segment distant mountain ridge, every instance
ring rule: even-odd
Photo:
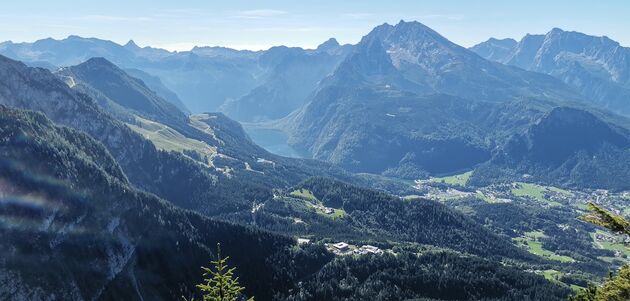
[[[261,54],[259,60],[260,67],[270,70],[261,76],[265,78],[261,84],[242,97],[233,100],[229,100],[221,106],[221,110],[229,116],[241,121],[261,121],[277,119],[284,117],[304,104],[306,99],[317,86],[319,82],[333,71],[349,52],[351,47],[349,45],[341,46],[333,39],[322,44],[315,50],[304,51],[300,48],[274,47]]]
[[[492,39],[474,46],[471,50],[488,59],[528,70],[549,74],[563,81],[578,91],[595,106],[626,115],[630,114],[630,48],[625,47],[607,37],[592,36],[577,32],[564,31],[559,28],[555,28],[543,35],[526,35],[517,43],[508,42],[498,43],[496,39]]]
[[[275,47],[265,51],[236,50],[224,47],[195,47],[189,51],[171,52],[163,49],[148,47],[140,47],[132,41],[124,45],[100,39],[71,36],[65,39],[57,40],[48,38],[31,43],[21,43],[3,42],[0,46],[0,54],[26,63],[32,66],[44,67],[56,72],[58,68],[80,64],[94,57],[103,57],[125,70],[130,69],[139,70],[143,73],[136,72],[136,76],[145,79],[158,78],[161,83],[153,85],[153,90],[159,93],[164,89],[158,87],[162,85],[176,93],[175,98],[167,92],[160,95],[184,111],[189,110],[193,113],[213,112],[222,109],[228,116],[244,121],[264,120],[280,118],[302,105],[306,97],[314,88],[317,82],[330,73],[349,51],[350,45],[340,45],[333,39],[326,41],[320,48],[311,50],[299,48]],[[145,80],[150,86],[152,81]]]
[[[500,118],[498,110],[506,109],[500,104],[538,99],[562,102],[580,98],[568,86],[549,76],[521,70],[485,60],[474,53],[449,41],[431,29],[417,22],[401,22],[394,26],[386,24],[377,27],[362,40],[339,66],[332,75],[324,79],[304,107],[279,123],[290,135],[290,143],[308,152],[315,158],[339,164],[351,170],[417,177],[432,173],[446,173],[470,168],[488,159],[494,143],[501,143],[490,138],[498,132],[487,121],[477,117],[497,112],[492,118]],[[528,118],[530,114],[541,114],[536,111],[523,115]]]
[[[375,28],[361,40],[351,55],[341,64],[332,77],[325,80],[331,85],[379,85],[385,89],[408,91],[421,94],[434,93],[443,93],[468,98],[490,101],[505,101],[522,97],[539,97],[565,99],[577,99],[577,94],[560,82],[542,74],[527,72],[485,60],[474,53],[450,41],[428,27],[418,22],[401,22],[396,25],[383,24]]]
[[[141,80],[153,91],[159,96],[166,100],[177,107],[181,112],[189,114],[190,112],[189,110],[181,100],[177,94],[165,86],[162,82],[159,77],[151,75],[141,70],[137,69],[126,69],[125,72],[132,76]]]
[[[111,100],[122,106],[151,118],[155,118],[164,121],[168,124],[182,122],[187,122],[188,117],[178,110],[176,106],[160,97],[154,92],[148,88],[144,82],[128,75],[128,74],[104,58],[92,58],[76,66],[62,68],[55,73],[72,81],[74,85],[84,83],[102,92]]]

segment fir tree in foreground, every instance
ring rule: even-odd
[[[625,301],[630,300],[630,266],[624,265],[615,276],[610,275],[609,279],[600,287],[591,285],[586,289],[579,291],[576,295],[569,298],[572,301]],[[588,203],[590,213],[579,218],[583,220],[608,229],[613,232],[630,236],[630,223],[626,219],[592,203]]]
[[[245,296],[243,294],[244,287],[240,286],[238,279],[239,278],[234,276],[235,267],[230,268],[227,263],[229,256],[222,258],[221,255],[220,243],[217,243],[217,261],[211,261],[213,268],[201,267],[203,271],[204,282],[195,286],[201,291],[203,297],[203,301],[238,301],[245,300]],[[249,301],[254,301],[254,296],[246,300]],[[189,300],[182,298],[187,301],[194,301],[194,298]]]

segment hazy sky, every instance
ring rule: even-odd
[[[0,13],[0,41],[11,40],[15,42],[32,41],[47,37],[59,39],[72,34],[87,37],[96,37],[124,43],[131,39],[141,46],[149,45],[175,50],[188,50],[194,45],[218,45],[244,49],[264,49],[276,45],[300,46],[311,48],[331,37],[335,37],[342,43],[355,43],[375,26],[386,22],[395,23],[402,19],[419,21],[431,27],[451,40],[464,46],[471,46],[490,37],[506,37],[519,38],[528,33],[544,33],[554,27],[597,35],[606,35],[626,46],[630,46],[630,0],[585,1],[579,0],[513,1],[509,0],[429,1],[384,0],[380,1],[338,0],[334,1],[320,0],[212,1],[185,1],[132,0],[84,1],[49,0],[23,1],[3,1]]]

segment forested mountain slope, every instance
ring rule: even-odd
[[[279,265],[282,261],[298,258],[306,265],[320,266],[328,260],[325,254],[306,256],[293,248],[294,240],[251,229],[209,220],[197,214],[179,209],[153,195],[133,188],[114,159],[102,145],[83,133],[64,127],[56,127],[43,114],[14,110],[0,105],[0,133],[3,138],[0,142],[0,230],[3,238],[0,244],[0,298],[15,300],[109,300],[113,299],[136,300],[174,300],[191,293],[201,277],[200,267],[213,259],[216,242],[220,242],[224,251],[230,255],[231,263],[241,267],[237,272],[250,295],[255,295],[261,300],[270,300],[274,292],[282,292],[291,287],[300,276],[300,267]]]
[[[517,179],[526,173],[533,181],[578,188],[606,188],[616,190],[629,189],[630,173],[630,133],[627,129],[600,119],[589,112],[577,109],[559,107],[552,110],[533,123],[523,132],[514,134],[504,145],[497,149],[490,161],[482,165],[474,174],[472,183],[486,183],[492,179]]]

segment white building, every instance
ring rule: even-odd
[[[349,247],[349,245],[347,243],[343,242],[338,242],[340,243],[333,244],[333,247],[340,251],[347,251]]]
[[[381,249],[375,246],[369,245],[362,245],[357,251],[357,253],[362,255],[367,254],[382,254],[383,252]]]

